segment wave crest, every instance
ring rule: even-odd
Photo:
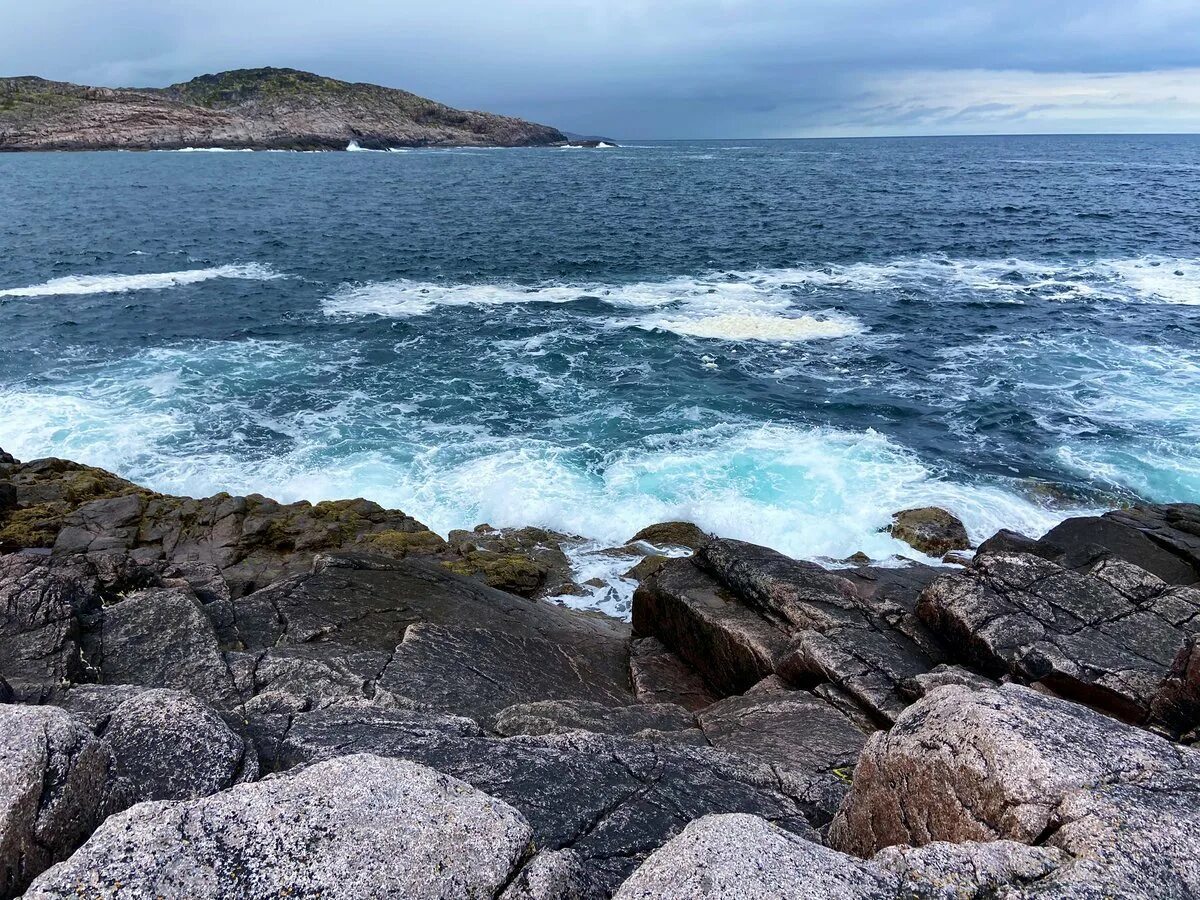
[[[165,273],[82,275],[72,275],[50,280],[37,285],[0,290],[0,297],[27,298],[122,293],[141,290],[156,290],[198,283],[218,278],[256,280],[272,280],[284,277],[265,265],[249,263]]]

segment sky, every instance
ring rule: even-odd
[[[1,0],[0,75],[26,75],[110,86],[158,86],[225,69],[271,65],[305,69],[334,77],[401,87],[452,105],[512,114],[580,133],[631,139],[1200,131],[1200,0],[645,0],[202,0]]]

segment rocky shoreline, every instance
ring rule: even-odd
[[[1040,540],[1002,531],[951,567],[857,564],[830,569],[672,522],[648,530],[613,552],[639,556],[631,624],[554,601],[577,590],[558,535],[536,529],[457,531],[444,540],[407,515],[363,500],[284,505],[260,496],[195,499],[158,495],[102,470],[57,459],[22,462],[0,456],[0,898],[588,898],[1183,898],[1200,896],[1200,640],[1200,505],[1145,506],[1065,522]],[[945,513],[921,509],[898,516],[892,533],[930,553],[962,553],[965,537]]]
[[[0,79],[0,151],[224,149],[330,151],[431,147],[516,147],[567,144],[567,137],[556,129],[508,116],[456,109],[405,91],[370,84],[352,83],[291,69],[263,68],[223,72],[160,88],[105,88],[50,81],[32,76]]]

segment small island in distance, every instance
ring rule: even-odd
[[[573,141],[553,127],[486,112],[459,110],[402,90],[364,83],[351,83],[292,69],[259,67],[206,75],[163,88],[106,88],[51,81],[33,76],[0,78],[0,151],[232,149],[275,150],[330,150],[460,146],[509,147],[566,145],[595,146],[594,141]]]

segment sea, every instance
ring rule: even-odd
[[[362,496],[413,515],[434,529],[538,525],[580,536],[579,577],[604,568],[592,550],[622,544],[644,525],[678,518],[800,558],[837,560],[861,550],[877,559],[919,555],[884,532],[894,511],[933,503],[959,515],[976,542],[1004,527],[1037,536],[1065,517],[1139,501],[1200,501],[1200,136],[1043,137],[647,142],[597,149],[440,149],[361,153],[185,152],[0,154],[0,446],[24,460],[53,454],[104,467],[160,491],[190,495],[259,492],[288,502]],[[571,601],[624,615],[631,583]]]

